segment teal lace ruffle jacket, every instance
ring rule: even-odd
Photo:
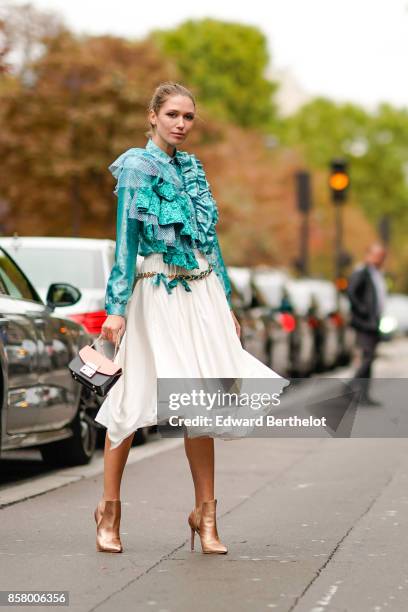
[[[135,282],[137,254],[144,256],[154,253],[162,253],[164,262],[192,270],[199,267],[192,249],[198,249],[212,265],[223,286],[228,303],[231,308],[231,286],[221,252],[215,228],[218,218],[218,208],[214,199],[201,162],[192,154],[177,150],[171,157],[150,139],[144,148],[131,148],[121,154],[108,168],[117,180],[114,193],[117,197],[116,239],[115,260],[107,284],[105,299],[105,309],[108,314],[118,314],[124,316]],[[156,274],[150,281],[157,285],[163,283],[168,293],[180,282],[186,291],[192,291],[186,279],[169,279],[163,274]]]

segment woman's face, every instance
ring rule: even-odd
[[[187,96],[179,95],[173,95],[166,100],[157,114],[153,111],[150,111],[150,122],[156,125],[155,133],[165,142],[176,147],[185,140],[194,123],[195,115],[195,109],[193,101]]]

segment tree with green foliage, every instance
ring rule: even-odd
[[[154,30],[151,35],[153,40],[167,56],[174,60],[186,85],[196,93],[201,103],[208,109],[216,114],[218,119],[229,121],[241,126],[251,128],[264,127],[271,124],[275,116],[273,97],[277,85],[266,78],[265,73],[269,60],[266,37],[255,27],[208,18],[200,20],[188,20],[175,29],[169,30]]]
[[[308,162],[313,166],[319,168],[328,168],[329,161],[335,157],[344,157],[349,160],[352,185],[352,198],[375,224],[383,214],[388,214],[408,228],[408,109],[396,109],[387,104],[382,104],[373,114],[354,104],[338,104],[325,98],[318,98],[303,106],[295,115],[286,119],[281,125],[280,134],[283,143],[299,148]]]
[[[398,260],[394,266],[399,272],[398,287],[408,289],[408,283],[401,270],[408,270],[408,246],[406,240],[408,225],[408,110],[395,108],[388,104],[382,104],[373,112],[369,112],[355,104],[347,103],[340,104],[324,98],[316,98],[280,124],[278,131],[282,143],[302,151],[303,157],[312,168],[328,170],[329,161],[336,156],[348,159],[351,181],[350,198],[352,203],[360,207],[375,228],[383,216],[387,215],[391,221],[391,230],[392,245],[398,254]]]

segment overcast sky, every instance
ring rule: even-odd
[[[277,68],[289,69],[306,93],[312,95],[324,94],[338,100],[350,100],[372,108],[379,102],[387,101],[399,106],[408,106],[408,0],[265,0],[237,1],[204,0],[155,0],[151,2],[140,0],[30,0],[35,7],[58,10],[72,30],[96,34],[107,33],[136,38],[142,37],[152,29],[172,27],[189,18],[211,17],[259,26],[267,37],[273,63]],[[14,0],[14,4],[24,3],[19,0]]]

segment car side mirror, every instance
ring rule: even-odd
[[[46,297],[46,304],[52,309],[58,307],[71,306],[78,302],[82,296],[81,291],[76,287],[68,283],[51,283],[48,289]]]

